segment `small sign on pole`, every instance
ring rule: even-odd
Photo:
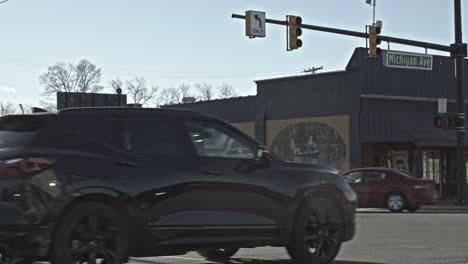
[[[251,37],[249,38],[261,37],[265,37],[266,35],[266,16],[265,12],[255,11],[253,11],[249,10],[251,11],[246,11],[246,36]]]
[[[438,101],[438,113],[441,114],[446,114],[447,112],[447,99],[445,98],[439,98]]]

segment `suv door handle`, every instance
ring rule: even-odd
[[[128,161],[121,161],[117,162],[117,165],[123,167],[135,167],[137,166],[136,162]]]
[[[222,173],[220,171],[213,169],[211,169],[204,172],[205,175],[216,176],[220,176]]]

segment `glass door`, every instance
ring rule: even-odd
[[[433,180],[438,188],[441,195],[443,194],[443,187],[447,182],[447,154],[445,151],[435,150],[428,150],[423,152],[423,179]]]

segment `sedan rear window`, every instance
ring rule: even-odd
[[[405,177],[405,178],[412,179],[416,179],[416,177],[412,175],[405,171],[399,170],[398,169],[398,174],[399,174]]]

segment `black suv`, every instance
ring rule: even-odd
[[[124,263],[131,256],[135,257],[183,254],[189,251],[196,251],[208,259],[225,260],[235,254],[238,249],[262,246],[285,246],[296,263],[330,263],[336,256],[342,243],[354,237],[356,195],[336,170],[315,165],[297,164],[282,161],[268,151],[260,144],[232,126],[215,118],[188,111],[163,109],[101,108],[64,109],[58,113],[41,113],[0,117],[0,251],[3,262],[20,258],[26,263],[36,260],[44,260],[59,264],[78,263]]]

